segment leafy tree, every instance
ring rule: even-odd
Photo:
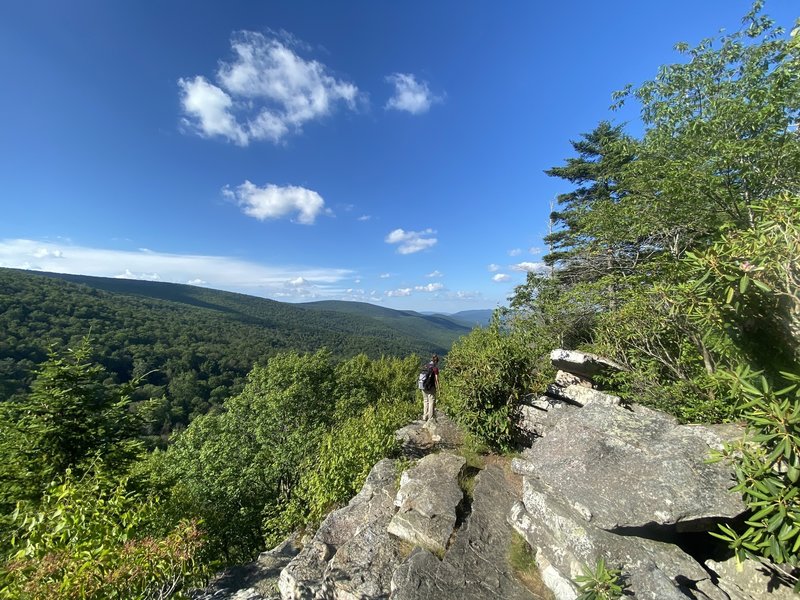
[[[558,197],[559,209],[550,214],[556,229],[544,238],[551,251],[543,258],[548,265],[558,265],[559,278],[564,284],[581,281],[593,281],[636,263],[637,254],[626,236],[626,224],[620,221],[617,208],[626,193],[617,180],[625,167],[633,158],[622,141],[626,139],[621,126],[613,126],[604,120],[591,132],[582,134],[582,139],[570,142],[579,156],[567,159],[566,165],[549,169],[545,173],[568,181],[579,187]],[[610,223],[603,221],[609,210],[615,213],[616,222]]]
[[[739,32],[704,41],[694,49],[679,43],[678,50],[688,56],[688,62],[664,66],[653,80],[619,93],[622,100],[632,97],[641,103],[645,134],[637,140],[604,122],[573,145],[578,156],[547,172],[576,184],[578,189],[561,197],[564,210],[553,214],[558,229],[548,238],[553,248],[547,260],[556,268],[548,277],[530,275],[527,283],[517,289],[511,303],[519,325],[571,346],[605,353],[630,368],[613,382],[622,393],[672,412],[685,420],[719,420],[732,417],[734,407],[718,374],[741,361],[774,372],[789,365],[796,311],[790,288],[797,275],[785,268],[782,296],[742,295],[747,308],[737,312],[715,307],[712,290],[695,288],[699,274],[690,257],[708,252],[720,239],[738,240],[738,259],[747,267],[760,246],[765,258],[756,267],[767,272],[794,259],[798,246],[777,240],[796,235],[779,205],[793,202],[800,192],[800,137],[796,125],[800,118],[800,42],[796,33],[788,37],[760,12],[761,4],[756,2]],[[741,275],[726,273],[737,282]]]
[[[302,475],[297,487],[290,496],[267,508],[264,528],[268,545],[277,544],[292,531],[307,524],[319,522],[329,511],[345,503],[356,494],[363,484],[371,468],[382,458],[393,456],[398,450],[398,443],[394,435],[395,431],[412,420],[419,408],[411,403],[382,401],[375,405],[367,406],[361,414],[354,414],[327,432],[320,441],[317,451],[305,460],[301,468]]]
[[[394,450],[393,432],[419,408],[412,402],[417,358],[369,360],[363,355],[335,365],[329,352],[322,350],[312,354],[284,353],[271,358],[265,366],[255,366],[242,392],[227,402],[223,413],[197,417],[166,452],[154,452],[139,472],[140,480],[169,496],[163,517],[168,522],[181,518],[201,518],[209,536],[205,552],[208,559],[228,564],[252,559],[264,546],[265,537],[271,543],[300,526],[320,518],[325,510],[346,499],[362,482],[373,463]]]
[[[69,469],[78,474],[83,473],[96,456],[102,456],[113,469],[124,470],[143,448],[136,438],[142,426],[142,414],[130,410],[130,386],[107,385],[105,369],[91,361],[90,339],[84,338],[79,345],[60,354],[51,348],[49,359],[40,366],[30,394],[24,401],[0,403],[0,429],[4,434],[0,440],[0,452],[4,458],[0,463],[0,505],[6,514],[17,500],[35,500],[49,481]]]
[[[690,60],[661,67],[657,77],[634,90],[627,89],[619,95],[622,99],[631,94],[642,104],[641,114],[646,130],[643,140],[635,145],[636,160],[627,165],[621,179],[630,193],[630,202],[635,205],[641,221],[652,228],[652,233],[674,256],[713,235],[720,226],[728,223],[741,228],[754,227],[753,206],[784,191],[796,194],[800,191],[800,139],[796,126],[800,118],[800,46],[796,36],[786,37],[783,29],[761,13],[762,2],[758,1],[743,20],[743,28],[735,33],[705,40],[693,49],[683,42],[675,47]]]

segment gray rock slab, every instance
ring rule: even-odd
[[[544,396],[528,404],[519,405],[519,415],[517,421],[517,428],[523,435],[525,441],[530,445],[536,438],[545,436],[547,432],[557,421],[571,410],[578,409],[575,405],[559,399]]]
[[[594,388],[593,384],[590,380],[566,371],[558,370],[554,379],[557,386],[566,387],[570,385],[580,385],[589,388]]]
[[[551,397],[568,402],[577,406],[582,407],[592,402],[608,406],[617,406],[623,403],[619,397],[586,387],[582,385],[571,384],[565,387],[555,384],[549,384],[546,390],[547,394]]]
[[[409,457],[417,458],[432,452],[437,449],[455,448],[463,441],[463,435],[456,424],[444,413],[437,410],[433,419],[427,421],[421,420],[415,421],[395,432],[395,437],[400,443],[403,454]]]
[[[617,371],[625,370],[623,366],[609,359],[596,355],[583,352],[561,349],[557,349],[552,351],[550,356],[551,362],[555,368],[590,380],[599,374],[610,373]]]
[[[598,404],[594,402],[561,418],[524,456],[527,465],[514,464],[516,471],[537,478],[567,505],[580,505],[587,520],[602,529],[635,528],[656,525],[673,525],[681,532],[706,529],[711,520],[736,517],[746,510],[740,497],[728,491],[733,482],[731,466],[725,462],[706,464],[710,448],[722,444],[719,430],[697,426],[681,426],[670,416],[638,406],[633,409]]]
[[[736,559],[732,558],[726,561],[717,562],[712,560],[706,561],[706,565],[719,576],[718,586],[727,593],[731,600],[759,600],[768,597],[775,600],[797,600],[798,595],[794,593],[791,583],[775,569],[774,565],[753,560],[747,560],[737,568]]]
[[[190,597],[194,600],[276,600],[280,599],[280,593],[278,587],[278,581],[281,570],[299,553],[295,547],[293,538],[289,538],[274,549],[261,553],[256,561],[248,564],[231,568],[227,570],[213,580],[205,590],[198,590],[190,593]]]
[[[279,581],[280,591],[283,599],[341,598],[387,598],[394,564],[399,561],[399,550],[396,540],[386,533],[386,528],[395,511],[393,502],[396,494],[396,461],[385,459],[374,465],[362,489],[347,506],[329,514],[311,540],[281,573]]]
[[[454,539],[442,560],[425,550],[418,550],[396,570],[392,580],[392,600],[425,600],[432,599],[475,600],[491,598],[502,598],[512,600],[529,600],[535,597],[516,579],[509,566],[507,558],[512,532],[506,517],[514,501],[515,496],[503,473],[502,469],[496,466],[489,466],[478,474],[473,494],[472,511],[464,524],[456,533]]]
[[[689,598],[715,598],[697,591],[698,587],[714,588],[709,575],[700,564],[676,546],[643,538],[618,535],[598,528],[589,523],[573,507],[562,505],[533,479],[524,478],[523,502],[513,504],[508,520],[537,551],[536,559],[544,580],[559,600],[574,600],[578,592],[572,581],[582,573],[584,564],[593,567],[602,556],[609,568],[621,568],[629,594],[638,599],[667,600],[685,600]]]
[[[436,449],[450,449],[458,447],[463,441],[463,433],[453,420],[446,414],[436,409],[434,417],[424,423],[423,428],[428,431]]]
[[[466,461],[463,457],[444,452],[425,456],[413,467],[403,473],[394,503],[398,510],[389,523],[388,531],[401,539],[440,554],[444,552],[456,521],[456,507],[464,498],[458,482],[458,476]]]

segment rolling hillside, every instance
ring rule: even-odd
[[[364,353],[374,358],[384,355],[399,356],[447,352],[453,341],[469,330],[453,321],[376,307],[370,312],[362,308],[351,312],[283,303],[256,297],[179,284],[44,273],[1,268],[0,273],[0,401],[17,397],[28,389],[35,366],[46,358],[48,345],[72,345],[89,332],[98,358],[117,381],[126,381],[151,371],[141,397],[165,395],[164,420],[168,428],[209,410],[240,389],[245,375],[253,365],[282,350],[313,351],[326,346],[338,358]]]
[[[449,347],[455,339],[468,333],[472,329],[471,325],[444,315],[426,315],[412,311],[400,311],[361,302],[327,301],[320,301],[300,304],[300,306],[319,311],[330,311],[343,314],[367,317],[378,321],[396,330],[416,338],[429,340],[439,347]]]

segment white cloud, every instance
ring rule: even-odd
[[[431,278],[438,278],[443,277],[443,273],[437,270],[435,270],[432,272],[427,274],[426,277]]]
[[[2,239],[0,243],[0,267],[19,268],[34,270],[105,277],[117,277],[208,285],[213,288],[259,295],[298,298],[300,288],[287,287],[287,282],[301,278],[321,297],[337,297],[340,291],[336,284],[355,275],[350,269],[267,265],[260,264],[232,257],[167,253],[154,251],[106,249],[20,239]],[[43,256],[38,259],[34,256],[37,252]]]
[[[202,76],[198,76],[193,79],[179,79],[178,84],[182,91],[181,104],[184,112],[188,117],[183,120],[184,124],[195,129],[203,137],[222,136],[239,145],[246,146],[249,141],[249,136],[237,122],[231,111],[233,103],[230,97],[222,90],[207,81]]]
[[[412,288],[402,288],[398,289],[389,291],[385,294],[389,297],[401,297],[410,296],[412,292]]]
[[[522,252],[523,251],[519,248],[515,248],[508,251],[508,255],[512,257],[519,256]]]
[[[456,291],[454,295],[455,298],[461,300],[470,300],[481,299],[483,295],[479,292],[473,291]]]
[[[199,134],[205,137],[221,136],[243,146],[254,140],[267,140],[277,143],[291,132],[299,132],[304,124],[328,116],[339,102],[354,110],[360,95],[356,85],[333,77],[325,65],[315,60],[306,60],[296,53],[291,42],[251,31],[242,31],[232,35],[231,46],[235,57],[229,62],[221,61],[216,74],[216,85],[208,82],[204,77],[182,78],[178,81],[182,93],[181,101],[186,123],[196,129]]]
[[[379,275],[379,278],[383,279],[387,279],[387,278],[391,277],[391,274],[389,273],[383,273]]]
[[[537,255],[541,253],[542,251],[543,250],[539,247],[532,247],[528,250],[531,255]]]
[[[409,254],[418,252],[429,248],[435,245],[438,240],[432,236],[437,232],[429,228],[420,232],[408,231],[401,229],[395,229],[386,236],[385,242],[391,244],[399,244],[397,252],[401,254]]]
[[[541,262],[521,262],[509,267],[515,271],[526,272],[530,272],[534,273],[543,272],[546,268],[545,263]]]
[[[433,292],[438,291],[444,288],[444,284],[438,283],[432,283],[422,286],[415,286],[415,290],[419,291],[428,292]]]
[[[126,269],[123,273],[111,276],[114,278],[121,279],[129,279],[149,281],[159,281],[161,278],[158,273],[145,273],[141,272],[137,273],[132,272],[130,269]]]
[[[63,258],[63,252],[57,249],[53,250],[46,248],[38,248],[33,252],[32,256],[35,258],[40,259],[48,257],[57,258]]]
[[[371,215],[362,215],[357,218],[357,220],[363,222],[368,221],[372,218]]]
[[[511,279],[510,275],[502,273],[497,273],[491,278],[495,282],[505,282],[510,280]]]
[[[297,211],[297,222],[304,224],[313,224],[318,214],[323,211],[325,207],[323,198],[316,192],[299,186],[288,186],[282,187],[272,184],[261,187],[256,186],[248,180],[233,190],[228,187],[223,189],[223,195],[236,201],[244,213],[259,220],[276,219]]]
[[[493,263],[488,265],[488,272],[495,272],[499,271],[501,267],[498,265]]]
[[[288,284],[293,287],[298,287],[306,285],[308,283],[306,279],[300,276],[297,277],[288,281]]]
[[[421,114],[427,112],[433,103],[440,102],[443,98],[433,95],[425,81],[417,81],[413,74],[395,73],[386,77],[386,80],[394,85],[394,94],[388,101],[384,108],[408,112],[412,114]]]

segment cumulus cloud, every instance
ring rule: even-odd
[[[398,248],[397,252],[401,254],[408,254],[415,253],[430,248],[436,244],[438,240],[432,236],[436,234],[436,231],[432,229],[427,229],[419,232],[407,231],[398,228],[389,233],[385,239],[385,242],[391,244],[398,244]]]
[[[410,296],[412,292],[412,288],[401,288],[399,289],[387,291],[386,295],[389,297],[403,297]]]
[[[33,257],[39,259],[50,257],[55,258],[63,258],[64,256],[62,251],[58,249],[53,250],[51,249],[40,247],[35,250],[32,254]]]
[[[431,93],[427,81],[418,81],[413,74],[399,73],[393,73],[385,78],[394,86],[394,93],[385,106],[385,109],[404,111],[415,115],[427,112],[433,103],[439,102],[443,99]]]
[[[355,110],[360,93],[354,84],[335,78],[325,65],[315,60],[303,58],[295,52],[295,43],[257,32],[241,31],[232,35],[231,46],[234,56],[230,61],[221,61],[213,84],[202,76],[179,79],[184,123],[204,137],[222,137],[243,147],[255,140],[281,141],[287,134],[300,131],[305,123],[326,117],[341,103]]]
[[[190,79],[179,79],[178,84],[182,91],[181,103],[185,116],[183,120],[184,124],[195,129],[203,137],[221,136],[241,146],[246,146],[250,140],[247,133],[237,121],[231,111],[233,102],[229,95],[221,89],[207,81],[201,75]]]
[[[122,279],[131,279],[147,281],[159,281],[161,278],[158,273],[145,273],[141,272],[135,273],[129,269],[125,269],[125,271],[116,275],[113,275],[113,278]]]
[[[511,279],[510,275],[502,273],[497,273],[491,278],[495,282],[505,282],[510,280]]]
[[[415,286],[415,290],[429,293],[438,291],[444,288],[444,284],[438,283],[432,283],[425,285]]]
[[[275,219],[286,216],[292,213],[297,213],[297,222],[308,225],[313,224],[318,214],[324,210],[325,206],[324,200],[317,192],[298,186],[287,186],[283,187],[268,183],[265,187],[259,187],[247,180],[234,189],[227,187],[223,189],[223,194],[237,203],[244,213],[259,220]]]
[[[522,272],[529,272],[536,273],[543,272],[546,268],[545,262],[521,262],[511,266],[511,270]]]
[[[295,287],[299,287],[307,284],[308,283],[306,279],[300,276],[295,278],[288,281],[288,285]]]
[[[438,278],[443,277],[443,273],[437,270],[435,270],[432,272],[427,274],[426,277],[431,278]]]
[[[488,265],[488,272],[495,272],[499,271],[501,267],[498,265],[493,263]]]
[[[352,270],[339,268],[301,267],[290,265],[264,265],[232,257],[167,253],[155,251],[105,249],[21,239],[0,239],[0,267],[5,267],[105,277],[118,277],[204,285],[217,289],[269,296],[288,293],[290,298],[299,297],[296,292],[287,282],[302,279],[322,297],[339,297],[340,289],[337,285],[345,279],[351,279],[355,274]]]

